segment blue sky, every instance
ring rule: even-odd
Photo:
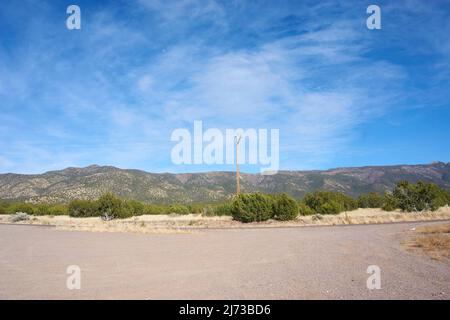
[[[233,166],[175,165],[171,162],[171,132],[177,128],[192,128],[194,120],[202,120],[205,128],[280,128],[280,169],[320,169],[349,166],[428,163],[434,161],[450,162],[450,1],[226,1],[204,0],[157,1],[149,0],[106,1],[5,1],[0,6],[0,172],[37,173],[71,166],[108,165],[158,172],[190,172],[216,170],[232,170]],[[379,4],[382,14],[382,30],[366,29],[366,9],[369,4]],[[66,25],[66,9],[71,3],[81,7],[81,30],[67,30]],[[243,171],[258,172],[258,167],[244,166]]]

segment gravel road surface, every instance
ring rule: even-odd
[[[450,263],[432,260],[422,253],[408,251],[399,243],[413,231],[409,230],[420,225],[438,224],[429,222],[373,225],[254,229],[201,230],[190,234],[138,234],[61,231],[54,228],[13,225],[0,225],[0,299],[450,299]],[[69,290],[65,282],[69,276],[66,272],[68,265],[78,265],[81,271],[81,290]],[[369,290],[366,285],[367,278],[371,275],[366,272],[369,265],[378,265],[381,269],[381,289]]]

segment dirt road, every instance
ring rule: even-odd
[[[102,298],[139,299],[369,299],[419,299],[450,299],[450,265],[446,262],[435,261],[422,254],[405,250],[399,243],[415,227],[433,223],[401,223],[400,224],[262,229],[206,230],[188,234],[153,234],[97,233],[59,230],[43,227],[8,225],[0,225],[0,299],[58,299]],[[81,270],[81,290],[68,290],[66,284],[66,270],[69,265],[78,265]],[[366,281],[369,276],[366,272],[368,265],[378,265],[381,269],[381,289],[367,290]]]

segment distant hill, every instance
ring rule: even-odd
[[[147,202],[163,203],[174,202],[186,203],[200,201],[209,202],[231,198],[235,190],[235,176],[233,172],[218,172],[173,174],[165,173],[159,174],[136,170],[120,169],[116,167],[92,165],[84,168],[70,168],[33,175],[15,174],[0,174],[0,199],[34,200],[45,201],[66,201],[76,198],[92,199],[107,191],[111,191],[124,198],[132,198]],[[268,193],[285,192],[299,198],[308,192],[320,189],[340,191],[353,196],[366,192],[391,190],[398,181],[403,179],[413,182],[420,180],[436,183],[450,191],[450,163],[437,162],[432,164],[416,165],[375,166],[347,168],[339,168],[321,171],[280,171],[277,175],[265,176],[257,174],[242,174],[241,187],[243,192],[263,191]]]

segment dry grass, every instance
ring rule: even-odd
[[[416,231],[425,234],[443,234],[450,233],[450,224],[443,224],[445,225],[433,226],[425,226],[417,228]]]
[[[388,212],[377,208],[358,209],[350,212],[345,212],[335,215],[321,215],[305,216],[299,217],[299,220],[306,225],[329,225],[352,224],[369,224],[378,223],[401,222],[426,221],[433,220],[443,220],[450,219],[450,207],[446,206],[436,211],[430,211],[413,213],[405,212],[398,210]]]
[[[444,224],[442,225],[430,226],[426,226],[420,227],[415,230],[415,235],[406,241],[406,245],[411,248],[421,249],[425,253],[433,259],[438,260],[450,259],[450,224]]]

